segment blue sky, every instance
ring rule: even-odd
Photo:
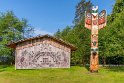
[[[22,18],[26,18],[28,20],[29,24],[35,27],[35,33],[38,34],[51,34],[55,33],[58,29],[58,28],[62,30],[64,28],[68,25],[70,26],[73,25],[72,21],[73,21],[75,13],[75,7],[80,0],[0,0],[0,12],[6,12],[8,10],[12,10],[15,14],[17,17]],[[109,14],[110,14],[112,9],[112,5],[113,5],[115,0],[91,0],[94,5],[98,5],[99,6],[99,10],[106,9],[108,13]]]

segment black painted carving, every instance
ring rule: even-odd
[[[58,67],[56,68],[63,67],[61,68],[65,67],[69,67],[69,58],[70,60],[69,55],[70,57],[69,53],[66,52],[61,49],[55,47],[49,44],[40,44],[35,47],[26,48],[22,50],[21,54],[18,54],[17,57],[17,68],[31,69],[32,68],[45,68],[43,67],[47,68],[51,68]],[[36,50],[37,48],[37,52]]]

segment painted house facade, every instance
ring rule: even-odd
[[[66,42],[61,39],[58,39],[52,36],[48,35],[42,35],[44,36],[40,36],[27,39],[22,40],[15,42],[10,43],[8,46],[15,49],[15,68],[18,69],[31,69],[48,68],[70,68],[70,61],[71,51],[74,51],[76,49],[73,45]]]

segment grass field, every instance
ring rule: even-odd
[[[47,69],[31,70],[16,70],[15,71],[14,66],[0,66],[0,83],[124,83],[124,67],[120,67],[104,68],[100,68],[99,73],[89,73],[89,71],[84,67],[77,66],[73,66],[69,69]]]

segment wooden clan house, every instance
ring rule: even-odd
[[[18,69],[31,69],[48,68],[70,68],[70,59],[71,51],[74,51],[75,49],[75,47],[73,45],[66,42],[61,39],[59,39],[49,35],[42,35],[44,36],[39,36],[27,39],[25,39],[15,42],[11,42],[8,46],[15,49],[15,68]]]

